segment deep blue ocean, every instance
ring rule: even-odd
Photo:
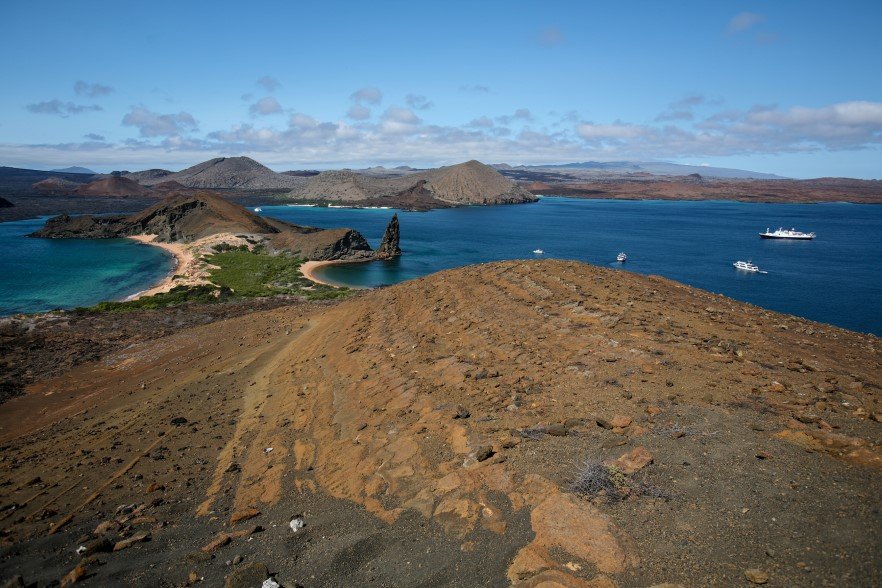
[[[376,247],[393,212],[399,215],[404,255],[392,261],[326,267],[320,270],[323,279],[354,286],[386,285],[461,265],[507,259],[534,258],[533,249],[543,249],[544,257],[570,259],[647,274],[657,274],[759,306],[882,336],[882,206],[843,204],[754,204],[718,201],[700,202],[593,200],[546,197],[536,204],[445,209],[426,212],[263,205],[261,214],[304,225],[356,228]],[[124,297],[146,288],[170,271],[172,261],[162,250],[124,240],[43,240],[23,237],[43,223],[39,220],[0,223],[0,314],[76,307]],[[805,242],[762,240],[758,232],[779,226],[817,232],[817,239]],[[746,274],[731,267],[735,260],[752,260],[769,274]],[[622,250],[630,256],[626,264],[617,264],[614,257]]]
[[[45,219],[31,219],[0,223],[0,315],[89,306],[101,301],[120,299],[148,288],[169,273],[174,266],[174,258],[159,248],[140,244],[128,239],[93,240],[29,238],[25,236],[43,226]]]
[[[759,306],[882,336],[882,206],[845,204],[763,204],[720,201],[699,202],[595,200],[545,197],[536,204],[445,209],[426,212],[286,206],[264,206],[262,214],[297,223],[331,228],[345,226],[360,230],[376,248],[393,211],[399,214],[403,255],[394,261],[332,266],[319,270],[322,278],[336,283],[359,286],[390,284],[445,269],[478,262],[537,257],[532,250],[543,249],[545,257],[571,259],[647,274],[657,274]],[[801,242],[759,239],[758,232],[780,226],[818,233],[814,240]],[[731,267],[735,260],[751,260],[769,274],[746,274]],[[626,252],[629,260],[622,266],[614,261],[620,251]]]

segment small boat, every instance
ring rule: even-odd
[[[814,232],[807,233],[795,230],[794,228],[788,229],[779,228],[773,232],[768,227],[766,232],[759,234],[762,239],[781,239],[804,240],[811,240],[816,236]]]
[[[740,261],[740,260],[733,263],[733,266],[738,270],[753,273],[767,274],[768,272],[761,269],[750,261]]]
[[[253,209],[255,213],[256,212],[262,212],[262,208],[258,207],[257,207]]]
[[[537,249],[533,250],[533,252],[534,254],[539,255],[544,254],[544,251],[541,249]]]
[[[616,260],[617,262],[622,263],[626,262],[627,261],[627,257],[626,253],[622,252],[617,255]]]

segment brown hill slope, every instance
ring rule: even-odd
[[[226,189],[285,189],[301,185],[306,180],[277,173],[248,157],[223,157],[209,160],[178,172],[151,178],[145,178],[140,181],[147,186],[156,183],[174,181],[191,188]]]
[[[190,571],[213,586],[247,569],[265,579],[264,563],[286,585],[308,576],[314,585],[496,585],[592,587],[643,587],[669,582],[692,586],[747,584],[745,573],[774,585],[837,584],[874,585],[882,562],[880,425],[867,417],[880,414],[881,340],[765,310],[661,279],[558,261],[512,261],[451,270],[357,297],[334,306],[292,306],[193,328],[154,342],[142,343],[33,387],[29,395],[9,401],[0,414],[6,484],[0,487],[1,503],[18,505],[3,521],[4,539],[15,547],[1,565],[44,583],[75,567],[78,538],[97,529],[127,549],[82,564],[98,583],[182,584]],[[578,478],[584,491],[603,490],[592,499],[573,491]],[[288,526],[295,517],[306,525],[294,532]],[[239,567],[219,563],[243,555]]]
[[[152,195],[152,191],[130,179],[120,176],[109,176],[94,181],[76,188],[74,193],[84,196],[107,196],[120,197],[137,196],[139,197]]]
[[[475,160],[433,170],[414,175],[426,180],[426,188],[437,198],[447,202],[459,204],[494,204],[528,202],[536,200],[534,196],[492,168]]]
[[[398,206],[406,208],[434,208],[452,205],[518,203],[535,201],[536,197],[512,181],[505,178],[495,170],[477,161],[469,162],[396,177],[380,177],[348,170],[324,172],[309,179],[305,185],[292,191],[289,196],[300,199],[315,201],[337,201],[360,205],[389,206]]]

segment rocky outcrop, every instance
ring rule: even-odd
[[[461,164],[440,168],[419,174],[426,180],[426,189],[438,199],[455,204],[501,204],[534,202],[536,197],[492,168],[475,160],[472,160]]]
[[[243,234],[259,236],[266,240],[273,251],[288,251],[308,260],[368,261],[377,257],[366,239],[357,231],[346,228],[324,230],[319,228],[298,226],[274,219],[262,217],[209,191],[194,191],[174,194],[143,211],[132,215],[96,216],[92,215],[74,216],[62,215],[48,220],[43,228],[30,236],[46,238],[115,238],[146,234],[155,235],[158,242],[190,242],[221,233]],[[397,247],[397,238],[388,245],[390,251]],[[394,221],[397,230],[397,217]]]
[[[397,214],[393,214],[392,218],[386,229],[382,238],[381,243],[376,253],[377,259],[388,259],[400,255],[401,251],[399,244],[400,240],[400,229]]]

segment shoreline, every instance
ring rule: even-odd
[[[187,250],[183,244],[158,242],[155,241],[156,235],[149,235],[143,234],[126,237],[139,243],[160,248],[171,254],[175,261],[175,265],[166,276],[149,288],[126,297],[123,301],[133,301],[145,297],[167,292],[175,286],[174,276],[183,274],[188,276],[187,271],[193,264],[194,258],[191,252]]]
[[[337,288],[339,288],[343,285],[321,280],[315,276],[315,272],[318,268],[330,265],[336,265],[354,262],[335,260],[328,260],[326,261],[306,261],[301,264],[300,271],[303,276],[314,283]],[[352,287],[346,286],[352,289]]]

